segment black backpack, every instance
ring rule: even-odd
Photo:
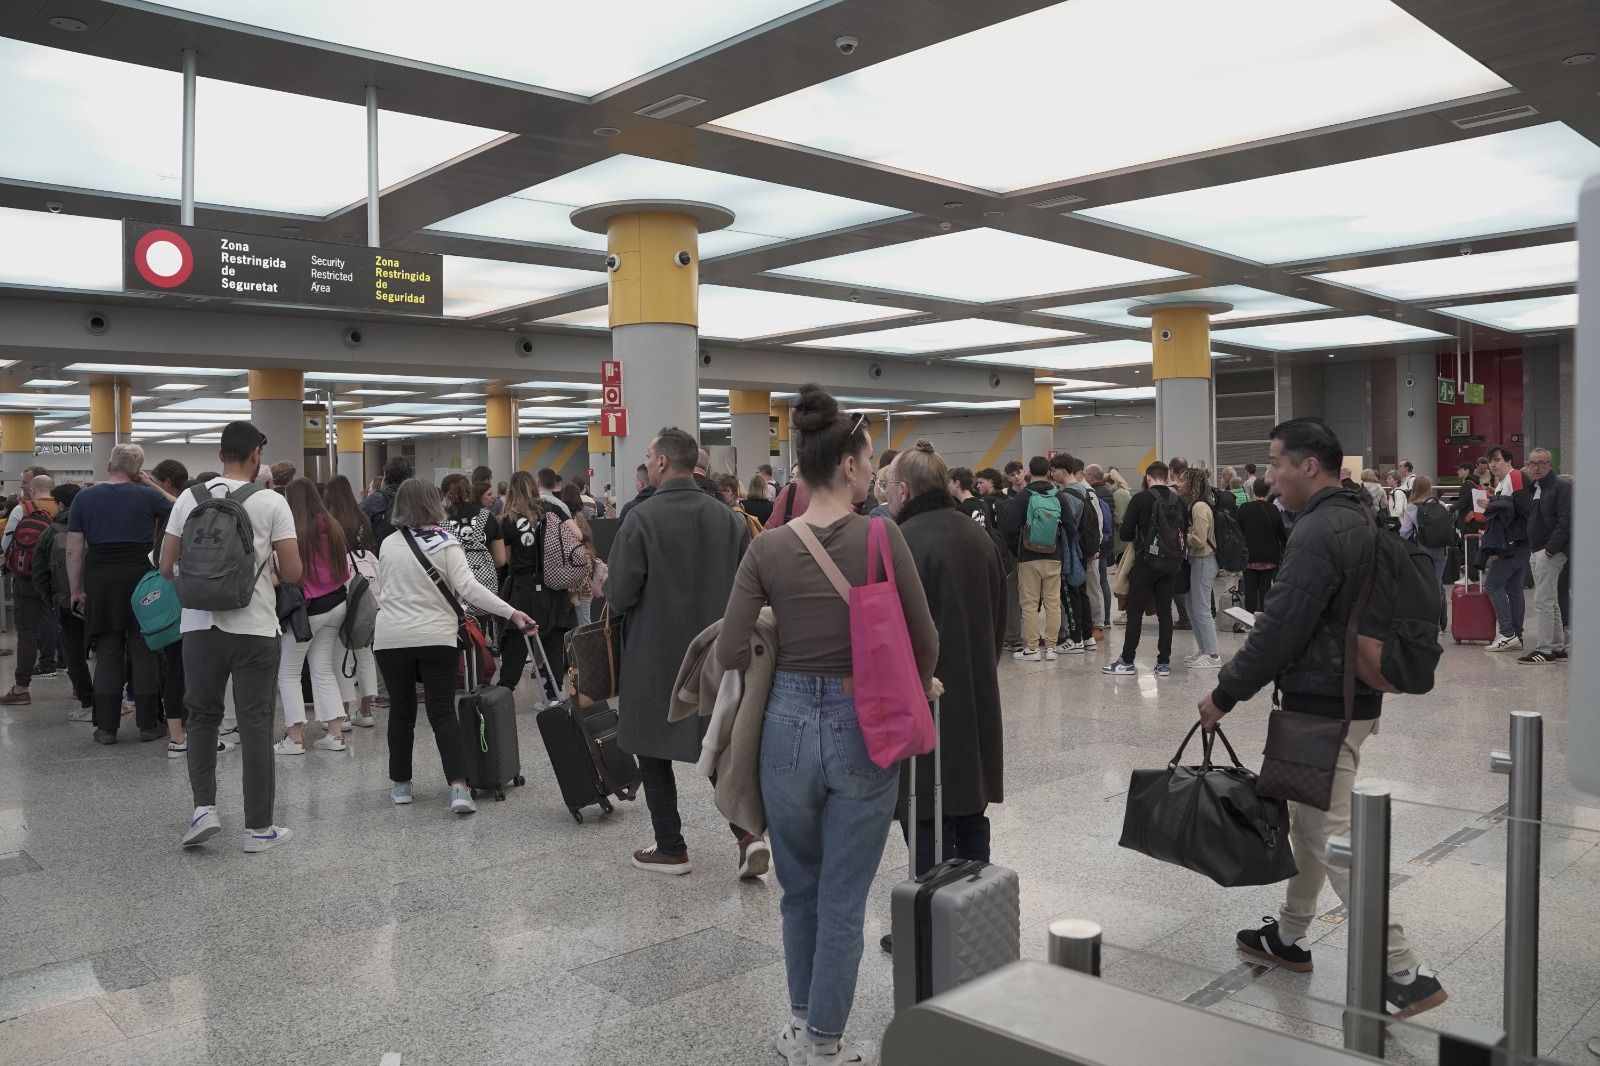
[[[1181,569],[1186,557],[1184,534],[1185,505],[1179,494],[1170,489],[1161,493],[1152,487],[1152,512],[1147,528],[1141,531],[1141,552],[1139,558],[1159,574],[1175,574]]]
[[[1401,539],[1389,529],[1377,526],[1371,511],[1360,507],[1373,533],[1375,574],[1370,598],[1357,626],[1357,676],[1364,685],[1378,692],[1424,694],[1434,687],[1435,673],[1442,651],[1439,641],[1444,589],[1435,576],[1433,560],[1415,543]]]
[[[1248,564],[1248,547],[1235,510],[1213,506],[1213,524],[1215,551],[1219,567],[1223,572],[1243,572]]]
[[[1423,547],[1437,549],[1453,547],[1456,542],[1454,523],[1448,510],[1438,500],[1426,499],[1416,504],[1417,511],[1416,536],[1418,541]]]

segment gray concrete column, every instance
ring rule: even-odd
[[[1437,408],[1437,360],[1432,352],[1402,354],[1395,359],[1395,416],[1397,460],[1412,460],[1416,473],[1425,474],[1436,483],[1439,478],[1439,443]]]
[[[509,436],[487,438],[487,465],[492,469],[496,484],[502,481],[508,482],[517,469],[516,438]]]
[[[263,450],[262,459],[263,468],[277,461],[290,461],[302,472],[305,465],[305,424],[301,401],[273,399],[269,400],[256,399],[251,401],[250,421],[267,437],[267,443]]]
[[[745,485],[760,465],[770,462],[770,412],[764,411],[760,413],[736,414],[731,416],[732,438],[737,464],[736,474]]]
[[[643,322],[617,326],[612,331],[613,356],[622,363],[629,436],[615,438],[616,469],[630,472],[643,462],[648,445],[659,430],[674,425],[698,436],[697,329],[693,326],[676,323]],[[619,504],[634,497],[634,478],[624,477],[617,486]]]
[[[1026,465],[1033,456],[1048,456],[1054,447],[1053,438],[1054,426],[1034,425],[1022,425],[1019,435],[1020,460]]]
[[[1156,445],[1158,457],[1164,460],[1173,456],[1181,456],[1193,463],[1203,460],[1211,463],[1214,450],[1213,432],[1212,381],[1208,378],[1188,378],[1172,377],[1156,381],[1157,438]]]
[[[364,459],[364,467],[368,481],[381,475],[384,461],[382,453],[382,444],[374,442],[366,442],[363,447]],[[361,486],[355,485],[356,492],[359,500],[362,493]]]
[[[345,477],[351,482],[352,488],[359,496],[363,484],[366,479],[366,471],[365,456],[363,452],[338,452],[337,457],[337,474]]]
[[[109,432],[91,434],[91,447],[90,466],[93,479],[97,481],[104,479],[106,470],[113,449],[117,443],[117,434]]]
[[[612,453],[590,452],[588,456],[588,467],[591,472],[591,495],[603,491],[605,485],[610,484],[615,485],[616,479],[612,466]]]

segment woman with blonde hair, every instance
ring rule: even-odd
[[[743,509],[748,514],[758,519],[764,526],[772,515],[773,507],[771,488],[764,474],[757,472],[749,481],[747,494],[742,502]]]
[[[1182,496],[1190,515],[1187,542],[1189,572],[1188,613],[1196,645],[1196,651],[1184,659],[1190,669],[1219,669],[1222,663],[1218,650],[1215,621],[1212,615],[1212,593],[1218,570],[1215,537],[1215,521],[1209,482],[1203,465],[1196,465],[1185,470],[1181,478]]]
[[[500,518],[502,533],[508,547],[508,568],[504,595],[509,603],[538,622],[538,636],[553,675],[544,679],[544,687],[537,705],[541,709],[560,701],[561,679],[565,674],[564,635],[577,625],[577,614],[570,595],[588,571],[589,552],[555,507],[541,500],[537,480],[526,471],[517,471],[510,480],[505,506]],[[507,631],[501,644],[502,668],[499,684],[514,691],[528,663],[529,649],[521,633]],[[557,571],[550,571],[545,562],[553,557],[561,564]]]

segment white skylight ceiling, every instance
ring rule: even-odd
[[[1413,300],[1576,283],[1578,265],[1576,241],[1555,244],[1357,269],[1315,275],[1316,279],[1400,300]]]
[[[470,317],[602,284],[606,281],[604,272],[446,255],[443,270],[445,315],[455,317]]]
[[[87,362],[78,362],[64,366],[65,370],[86,373],[141,374],[161,376],[228,377],[242,377],[247,371],[235,369],[176,366]]]
[[[1233,311],[1211,316],[1211,323],[1237,321],[1314,311],[1327,310],[1326,306],[1245,286],[1230,285],[1159,294],[1143,298],[1113,300],[1048,308],[1045,312],[1088,321],[1142,328],[1150,327],[1150,318],[1137,318],[1127,313],[1127,309],[1142,304],[1161,302],[1207,301],[1232,303]]]
[[[116,220],[92,218],[0,207],[0,284],[85,290],[122,290],[122,224]],[[4,159],[5,113],[19,108],[0,110],[0,159]],[[0,171],[12,169],[8,162],[0,162]]]
[[[739,340],[884,319],[916,313],[910,309],[716,285],[702,284],[699,289],[699,331],[702,336]],[[601,306],[550,318],[545,323],[595,328],[608,328],[608,308]]]
[[[1152,400],[1156,398],[1156,387],[1144,387],[1117,388],[1058,396],[1058,402],[1117,401],[1133,401]]]
[[[771,273],[829,282],[975,302],[986,302],[1098,288],[1180,276],[1181,272],[1040,239],[986,228],[976,228],[818,260],[776,270]]]
[[[0,37],[0,98],[29,104],[0,110],[0,177],[177,200],[180,194],[182,75]],[[201,77],[196,94],[196,197],[198,202],[323,216],[366,197],[366,121],[363,107]],[[384,110],[380,120],[380,175],[384,186],[391,185],[503,135],[494,131]]]
[[[1277,351],[1291,351],[1320,348],[1336,348],[1448,337],[1444,333],[1404,323],[1368,316],[1351,317],[1244,327],[1213,331],[1212,338],[1218,342],[1229,342]]]
[[[1507,83],[1387,0],[1214,0],[1072,0],[891,59],[716,120],[716,125],[995,191],[1010,191],[1197,153],[1504,88]],[[1293,85],[1292,93],[1262,88]]]
[[[165,0],[166,6],[332,43],[587,97],[708,48],[807,5],[803,0],[681,0],[668,6],[643,0],[614,0],[593,4],[528,3],[524,0],[470,0],[450,5],[450,17],[461,25],[456,32],[440,32],[440,6],[429,0]]]
[[[1084,210],[1081,214],[1264,263],[1283,263],[1572,223],[1576,216],[1576,195],[1583,180],[1600,169],[1600,148],[1562,123],[1550,123],[1429,147]]]
[[[1152,363],[1152,346],[1147,340],[1117,339],[1076,345],[964,357],[963,362],[1054,371],[1075,371],[1145,365]]]
[[[981,319],[963,319],[953,321],[928,323],[816,340],[797,342],[802,346],[861,350],[906,355],[1066,338],[1079,335],[1071,332]]]
[[[1578,319],[1578,296],[1574,294],[1562,295],[1438,308],[1440,312],[1472,322],[1499,329],[1518,332],[1575,327]]]
[[[705,258],[884,219],[902,213],[894,208],[669,162],[619,154],[436,223],[430,230],[604,251],[606,236],[577,229],[568,218],[574,209],[612,201],[635,199],[676,199],[709,202],[733,211],[736,219],[730,228],[700,235],[699,254]]]

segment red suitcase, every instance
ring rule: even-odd
[[[1483,573],[1480,569],[1478,581],[1451,586],[1451,634],[1457,644],[1467,641],[1492,642],[1498,635],[1497,623],[1492,604],[1482,584]],[[1481,545],[1482,535],[1468,535],[1463,538],[1465,559],[1478,558],[1480,566],[1482,561],[1477,550]]]

